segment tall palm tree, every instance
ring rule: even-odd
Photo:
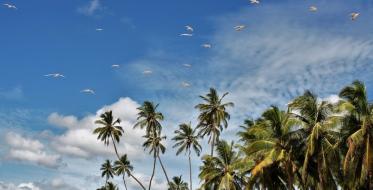
[[[127,186],[125,180],[125,174],[126,174],[131,177],[141,186],[143,190],[147,190],[146,189],[140,181],[134,176],[133,177],[132,170],[133,172],[133,167],[127,157],[127,154],[126,154],[122,156],[121,155],[120,159],[114,162],[114,170],[117,175],[122,175],[125,188],[126,190],[127,188]]]
[[[115,152],[119,160],[119,158],[120,158],[117,150],[116,143],[117,142],[118,144],[123,133],[123,128],[119,125],[121,121],[118,119],[115,120],[113,116],[112,111],[108,111],[100,115],[100,119],[95,121],[95,123],[100,125],[103,127],[99,127],[94,130],[93,133],[98,135],[97,139],[98,139],[104,142],[104,144],[108,146],[111,138],[114,148]]]
[[[301,121],[307,137],[305,156],[302,168],[302,177],[307,186],[316,187],[320,189],[337,189],[337,185],[334,180],[337,176],[338,168],[333,167],[335,162],[339,159],[338,155],[339,155],[338,149],[339,143],[339,133],[334,129],[335,125],[330,118],[333,108],[331,104],[325,101],[318,100],[317,96],[307,90],[302,96],[298,97],[289,104],[289,107],[294,117]]]
[[[189,159],[189,164],[190,184],[190,189],[192,190],[192,178],[191,157],[191,151],[192,147],[194,151],[199,157],[202,148],[198,141],[199,137],[198,135],[195,135],[196,131],[192,129],[191,124],[192,123],[187,124],[183,124],[179,125],[179,129],[174,132],[176,135],[172,140],[176,141],[175,145],[172,147],[174,148],[178,147],[176,154],[177,155],[184,151],[189,154],[188,155]]]
[[[344,173],[346,180],[347,187],[351,189],[357,189],[362,188],[373,189],[373,137],[373,105],[368,102],[366,89],[364,84],[360,81],[355,81],[349,86],[343,88],[339,94],[344,100],[340,106],[344,108],[343,110],[349,112],[345,116],[342,129],[342,133],[347,143],[347,149],[345,156],[343,167]]]
[[[176,176],[172,178],[172,182],[168,184],[170,185],[169,186],[168,190],[189,190],[188,188],[188,184],[182,180],[182,176],[176,177],[178,176]]]
[[[162,140],[166,140],[166,136],[161,136],[161,135],[160,131],[159,133],[151,133],[144,136],[145,139],[146,137],[146,140],[143,145],[144,149],[149,149],[149,154],[152,154],[153,152],[153,169],[149,185],[149,190],[150,190],[153,177],[154,177],[156,163],[157,157],[160,164],[167,180],[168,184],[170,183],[168,176],[162,162],[160,158],[160,153],[164,154],[166,149],[166,147],[162,144]]]
[[[295,178],[294,180],[295,173],[293,169],[296,165],[296,161],[293,152],[297,151],[296,145],[302,141],[302,136],[295,128],[299,122],[293,118],[286,112],[280,110],[277,106],[272,106],[262,114],[261,118],[256,121],[248,120],[245,121],[246,127],[243,127],[244,131],[237,133],[241,136],[241,140],[245,143],[242,149],[250,160],[255,160],[255,163],[250,170],[251,177],[249,186],[254,186],[257,182],[265,189],[281,188],[290,190],[294,188]],[[283,183],[285,182],[287,186]]]
[[[202,159],[203,159],[203,164],[200,169],[199,178],[203,181],[201,189],[216,190],[239,190],[243,189],[243,180],[239,174],[239,170],[242,166],[241,162],[237,154],[233,148],[233,142],[229,144],[225,141],[218,141],[216,148],[217,152],[217,156],[215,157],[209,155],[205,155]]]
[[[200,111],[199,117],[198,115],[199,123],[198,127],[199,129],[199,135],[203,137],[206,135],[210,136],[208,142],[211,143],[211,156],[213,156],[214,149],[215,143],[218,139],[220,135],[220,133],[223,129],[228,127],[228,121],[230,117],[229,113],[226,111],[227,107],[232,107],[235,105],[231,102],[223,103],[222,100],[229,93],[224,93],[222,97],[219,97],[218,93],[214,88],[210,88],[210,92],[205,96],[199,96],[205,102],[199,104],[194,107]]]
[[[102,165],[100,169],[102,171],[101,175],[103,178],[104,176],[106,180],[105,181],[106,186],[108,185],[108,181],[109,179],[114,177],[114,173],[115,173],[110,160],[106,160]]]
[[[157,112],[158,104],[156,105],[155,106],[153,102],[145,101],[142,106],[138,108],[139,111],[137,120],[139,121],[135,124],[134,128],[140,127],[141,129],[146,128],[146,134],[154,133],[159,132],[161,131],[162,127],[160,123],[164,118],[163,114],[161,112]]]

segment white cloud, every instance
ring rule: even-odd
[[[50,181],[46,182],[25,182],[17,184],[11,183],[1,182],[0,180],[0,190],[81,190],[77,188],[60,178],[55,178]]]
[[[24,98],[24,94],[23,90],[21,86],[17,86],[13,88],[8,90],[4,90],[0,89],[0,99],[16,100],[20,100]]]
[[[89,16],[93,15],[98,11],[102,9],[101,1],[99,0],[91,0],[88,4],[82,7],[78,8],[78,12],[85,15]]]

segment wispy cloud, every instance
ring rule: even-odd
[[[94,15],[97,12],[103,9],[101,2],[101,0],[91,0],[89,3],[83,6],[78,8],[78,12],[85,15],[90,16]]]

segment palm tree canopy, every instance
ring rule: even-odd
[[[165,153],[166,149],[166,147],[162,144],[162,140],[165,140],[166,138],[166,136],[161,136],[161,133],[157,133],[155,134],[151,133],[146,135],[143,137],[147,139],[146,140],[143,144],[144,149],[149,149],[149,152],[150,154],[156,152],[154,153],[158,156],[160,152],[163,154]]]
[[[158,104],[156,106],[153,102],[145,101],[142,106],[138,108],[139,111],[137,120],[139,121],[135,124],[134,128],[140,127],[141,129],[146,128],[146,133],[149,134],[155,132],[160,132],[160,131],[162,127],[160,123],[164,118],[163,114],[161,112],[157,112]]]
[[[182,176],[176,176],[174,177],[173,177],[171,182],[170,182],[168,190],[189,190],[188,185],[188,183],[187,183],[182,180]]]
[[[107,187],[106,185],[106,190],[119,190],[119,188],[113,183],[112,182],[108,182]]]
[[[192,129],[191,124],[184,124],[186,123],[179,125],[179,129],[175,131],[176,136],[171,140],[174,140],[176,142],[174,146],[172,147],[174,148],[178,147],[178,149],[176,153],[176,155],[179,155],[182,151],[189,152],[192,147],[195,152],[199,156],[202,149],[202,146],[198,143],[199,136],[194,133],[196,133],[195,129]]]
[[[102,171],[101,175],[102,177],[106,177],[106,179],[113,178],[115,173],[110,160],[106,160],[102,165],[100,169]]]
[[[115,120],[113,116],[112,111],[108,111],[100,115],[100,119],[95,121],[95,123],[100,125],[103,127],[99,127],[95,129],[93,133],[95,134],[99,134],[97,138],[102,141],[107,145],[109,145],[110,140],[111,136],[116,142],[119,142],[121,137],[123,133],[124,132],[122,127],[119,125],[121,121],[118,119]]]
[[[120,157],[120,159],[115,161],[114,164],[113,168],[116,174],[118,175],[122,175],[126,174],[131,175],[129,174],[133,171],[133,167],[127,157],[127,154],[124,155]]]

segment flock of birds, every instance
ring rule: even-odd
[[[186,25],[185,28],[185,33],[182,33],[178,36],[185,37],[193,37],[194,28],[190,25]],[[65,78],[64,74],[58,73],[52,73],[44,75],[45,77],[58,78]],[[234,30],[238,32],[245,30],[246,26],[247,25],[237,25],[233,27]],[[96,92],[92,89],[88,88],[80,91],[82,93],[94,95],[95,93]],[[9,9],[17,10],[18,8],[13,4],[7,3],[5,3],[2,5]],[[350,15],[351,20],[355,20],[360,16],[360,12],[352,12]],[[212,48],[212,44],[208,43],[203,43],[205,44],[201,44],[201,47],[208,49]],[[314,5],[309,7],[309,11],[312,12],[317,12],[318,8]],[[147,75],[149,75],[153,73],[153,71],[149,69],[142,71],[142,74]],[[191,87],[191,84],[187,82],[183,81],[181,84],[182,87]],[[258,5],[260,4],[260,0],[250,0],[250,3],[254,5]],[[114,69],[116,69],[120,68],[120,64],[114,64],[110,66]],[[183,64],[184,67],[189,68],[193,66],[190,64]],[[100,32],[104,30],[103,28],[96,28],[96,32]]]

